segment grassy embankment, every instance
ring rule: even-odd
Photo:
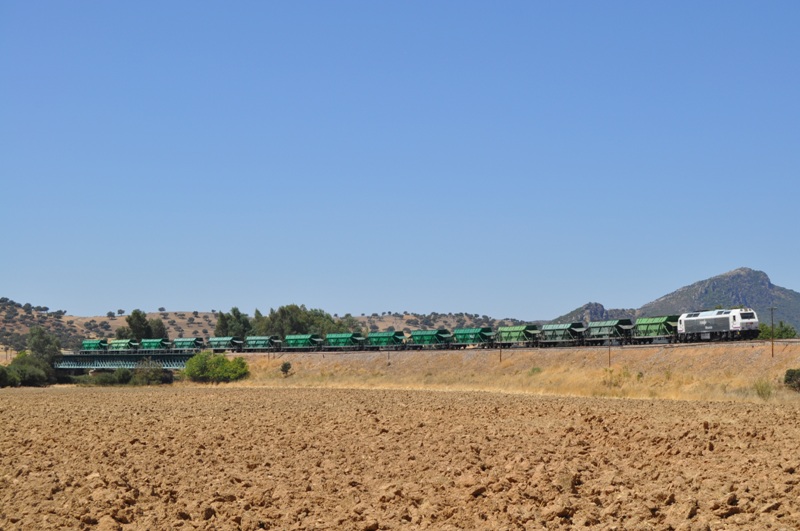
[[[481,350],[426,352],[356,353],[300,353],[246,356],[252,373],[249,379],[236,385],[248,386],[297,387],[435,389],[478,390],[552,395],[709,400],[764,400],[777,401],[800,400],[800,395],[783,389],[783,375],[788,368],[800,368],[800,342],[776,342],[774,359],[768,342],[750,342],[685,346],[615,347],[609,348],[502,350]],[[288,360],[292,365],[291,376],[283,377],[279,367]]]

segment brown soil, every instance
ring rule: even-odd
[[[242,387],[100,388],[0,389],[0,449],[0,529],[418,529],[570,529],[580,527],[608,529],[795,529],[800,527],[800,407],[799,403],[704,402],[539,396],[488,392]]]

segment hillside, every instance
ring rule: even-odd
[[[637,309],[607,309],[600,303],[589,303],[552,321],[560,323],[582,321],[586,322],[613,319],[676,315],[693,310],[712,309],[718,307],[749,307],[755,309],[762,323],[770,323],[770,307],[775,307],[774,314],[775,323],[782,321],[800,330],[800,293],[772,284],[766,273],[746,268],[741,268],[683,287]]]
[[[634,318],[636,314],[636,309],[619,310],[611,309],[606,309],[602,304],[591,302],[569,313],[556,318],[551,322],[560,323],[583,322],[585,323],[593,321],[602,321],[616,319]]]
[[[494,329],[500,326],[511,326],[525,323],[523,321],[511,318],[497,319],[484,315],[461,313],[454,313],[442,314],[434,312],[429,314],[383,312],[382,314],[374,313],[370,315],[363,314],[355,318],[364,325],[365,331],[402,330],[407,332],[417,329],[428,329],[445,328],[451,330],[458,328],[489,327]]]
[[[119,327],[126,325],[126,314],[82,317],[67,315],[65,311],[50,312],[47,307],[35,306],[29,303],[22,304],[6,298],[0,298],[0,320],[3,324],[0,334],[0,350],[23,351],[29,329],[33,326],[41,326],[58,337],[64,349],[73,350],[79,348],[81,341],[86,338],[112,338]],[[453,314],[428,314],[384,312],[354,317],[361,323],[364,332],[382,330],[405,330],[442,328],[489,327],[508,326],[523,323],[514,319],[495,319],[485,315],[461,313]],[[216,312],[183,311],[167,312],[147,312],[148,319],[159,318],[164,322],[170,338],[183,337],[194,337],[207,338],[214,335],[217,318]]]
[[[82,339],[89,338],[111,338],[119,327],[126,325],[125,315],[117,314],[113,315],[84,317],[67,315],[63,310],[52,312],[46,307],[34,306],[29,303],[22,304],[6,298],[0,298],[0,321],[2,325],[0,332],[0,344],[6,349],[17,351],[24,349],[27,335],[30,328],[34,326],[41,326],[58,337],[64,349],[72,350],[79,347]],[[207,337],[213,334],[216,318],[213,312],[165,312],[147,313],[148,318],[161,318],[164,323],[171,338],[188,336]]]
[[[776,306],[776,321],[780,319],[793,323],[800,323],[800,293],[773,285],[766,273],[746,268],[740,268],[709,279],[697,282],[677,290],[643,306],[637,311],[637,315],[646,316],[666,315],[691,310],[712,309],[718,306],[726,307],[737,306],[751,307],[758,312],[762,320],[769,315],[769,306]],[[780,305],[776,304],[778,299],[782,299]]]
[[[757,311],[762,322],[770,323],[770,307],[775,307],[775,324],[782,320],[800,330],[800,293],[772,284],[766,273],[746,268],[740,268],[681,288],[637,309],[607,309],[600,303],[592,302],[550,321],[560,323],[581,321],[583,322],[677,314],[692,310],[742,306],[751,307]],[[64,348],[76,349],[82,339],[90,337],[113,337],[116,329],[126,324],[124,314],[110,312],[105,316],[80,317],[67,315],[63,310],[52,312],[47,307],[18,303],[7,298],[0,298],[0,348],[18,350],[24,349],[26,335],[31,326],[42,326],[59,337]],[[515,325],[524,322],[513,318],[497,319],[484,315],[463,313],[429,314],[383,312],[355,316],[365,332],[381,330],[404,330],[444,328],[492,327]],[[216,319],[215,312],[183,311],[170,312],[162,311],[147,314],[149,318],[162,318],[170,337],[213,337]]]

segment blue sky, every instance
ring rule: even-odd
[[[248,313],[295,302],[341,314],[384,311],[465,312],[524,319],[551,319],[592,300],[610,307],[637,307],[687,284],[743,266],[767,271],[774,283],[800,291],[796,236],[800,166],[800,5],[796,2],[457,2],[3,2],[0,7],[0,175],[4,200],[0,210],[0,296],[81,315],[99,315],[115,309],[226,310],[235,305]]]

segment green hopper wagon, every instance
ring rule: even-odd
[[[629,319],[620,319],[616,320],[612,320],[589,322],[584,337],[585,344],[590,345],[603,345],[609,343],[622,345],[631,343],[631,332],[633,328],[633,322]]]
[[[108,347],[108,343],[106,339],[87,339],[82,341],[81,352],[94,353],[101,353],[107,351]]]
[[[267,352],[280,351],[283,343],[278,336],[271,335],[273,336],[249,336],[245,338],[244,347],[243,351],[250,352]]]
[[[324,350],[332,351],[337,350],[341,351],[358,350],[362,350],[366,344],[366,338],[361,334],[357,332],[350,332],[348,333],[330,333],[326,335]]]
[[[147,351],[151,353],[162,353],[167,351],[171,349],[171,345],[169,341],[160,337],[159,339],[142,339],[139,346],[139,351]]]
[[[374,350],[401,350],[405,348],[406,344],[405,334],[401,331],[388,331],[386,332],[370,332],[370,333],[367,339],[367,348]]]
[[[317,334],[301,334],[297,335],[287,335],[284,340],[284,350],[309,351],[317,351],[321,349],[324,342],[323,338]]]
[[[205,346],[201,338],[191,337],[193,338],[174,338],[172,347],[175,352],[181,353],[185,352],[192,353],[199,351]]]
[[[241,352],[244,341],[239,337],[233,337],[230,336],[226,337],[211,337],[208,341],[208,346],[215,352],[222,352],[226,351],[237,352]]]
[[[484,327],[478,328],[467,328],[455,329],[453,332],[453,348],[465,348],[469,346],[474,346],[482,348],[488,348],[493,346],[495,335],[491,328]]]
[[[407,346],[412,349],[449,349],[453,342],[453,336],[447,329],[439,329],[437,330],[416,330],[411,332],[410,344]]]
[[[633,329],[632,340],[635,344],[639,344],[652,343],[656,341],[672,343],[676,339],[678,315],[672,315],[670,316],[650,317],[637,319]]]
[[[499,327],[495,336],[495,345],[501,348],[508,348],[516,346],[525,347],[532,347],[536,346],[539,336],[541,332],[537,325],[521,325],[517,326],[511,326]]]
[[[128,339],[116,339],[110,341],[109,344],[108,352],[121,353],[132,353],[138,350],[139,345],[136,341]]]
[[[580,322],[560,324],[547,324],[542,326],[539,346],[548,347],[556,346],[556,347],[581,345],[583,342],[583,334],[586,329],[584,323]]]

